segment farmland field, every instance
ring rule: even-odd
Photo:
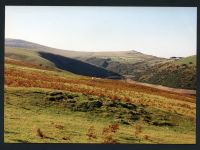
[[[64,71],[58,69],[46,68],[42,66],[30,64],[26,62],[5,58],[5,99],[4,103],[5,107],[5,117],[4,139],[6,143],[140,143],[165,144],[169,143],[179,144],[183,143],[196,144],[196,96],[187,94],[180,94],[161,90],[141,85],[128,83],[122,80],[114,80],[83,76],[74,74],[70,72]]]

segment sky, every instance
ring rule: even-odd
[[[143,53],[161,57],[165,57],[168,58],[174,56],[184,57],[196,54],[196,48],[197,42],[196,38],[197,22],[197,7],[96,7],[92,6],[88,7],[68,6],[6,6],[5,25],[5,38],[9,38],[20,39],[52,47],[66,50],[85,51],[122,51],[135,50]]]

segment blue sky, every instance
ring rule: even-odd
[[[48,46],[67,50],[88,51],[120,51],[135,50],[144,53],[162,57],[183,56],[183,57],[196,54],[196,47],[197,9],[194,7],[83,7],[61,6],[55,6],[51,7],[45,6],[6,6],[5,35],[6,38],[10,38],[21,39],[42,44]]]

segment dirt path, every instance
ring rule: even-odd
[[[192,95],[196,95],[196,90],[190,90],[184,89],[172,88],[160,85],[156,85],[147,83],[144,83],[138,82],[130,79],[126,79],[124,80],[128,83],[139,85],[141,85],[153,88],[158,89],[165,91],[167,91],[175,93],[183,94]]]

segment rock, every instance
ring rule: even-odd
[[[116,103],[113,101],[109,101],[104,104],[107,106],[112,107],[116,107]]]
[[[60,95],[56,95],[58,96],[47,96],[46,99],[50,101],[57,101],[65,99],[64,98],[64,96]]]
[[[132,110],[137,108],[137,106],[133,104],[129,103],[119,103],[119,106],[120,104],[123,108],[132,109]]]
[[[98,101],[93,101],[88,103],[88,106],[94,108],[99,108],[103,105],[102,102],[97,100]]]
[[[47,94],[51,96],[61,95],[64,93],[60,92],[51,92]]]
[[[123,119],[117,119],[116,122],[119,123],[127,125],[129,125],[131,124],[127,121]]]
[[[151,123],[156,126],[174,126],[176,125],[170,122],[162,121],[158,122],[160,121],[155,121]]]

